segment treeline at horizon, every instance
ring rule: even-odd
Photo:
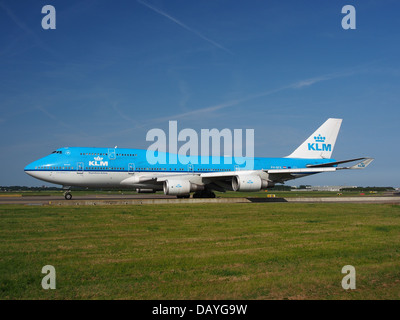
[[[342,188],[341,191],[359,191],[363,192],[376,191],[393,191],[396,189],[393,187],[373,187],[367,186],[369,187],[365,187],[347,188]]]

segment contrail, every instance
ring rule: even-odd
[[[190,32],[193,33],[202,39],[210,43],[216,47],[230,54],[233,54],[233,52],[216,42],[206,37],[199,32],[189,27],[180,21],[166,13],[155,7],[143,1],[139,0],[136,1],[157,13],[167,18]]]
[[[323,81],[327,81],[332,79],[350,76],[356,72],[354,71],[348,71],[346,72],[339,72],[315,77],[303,80],[283,86],[263,92],[257,93],[240,98],[221,103],[216,105],[193,110],[183,113],[176,114],[171,116],[153,119],[151,122],[143,125],[144,126],[151,124],[167,121],[171,119],[178,119],[192,117],[197,115],[206,113],[208,115],[213,112],[219,110],[234,106],[259,98],[264,97],[286,90],[291,90],[299,89],[310,86]]]

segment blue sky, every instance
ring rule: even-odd
[[[400,186],[399,160],[400,86],[400,18],[400,3],[394,0],[332,1],[265,1],[212,0],[208,1],[171,0],[113,1],[74,1],[48,0],[44,1],[0,0],[0,102],[1,148],[0,185],[40,185],[44,184],[24,174],[24,166],[60,147],[69,146],[147,148],[146,133],[153,128],[168,129],[168,120],[178,120],[178,129],[191,128],[199,131],[203,128],[255,129],[255,156],[278,157],[288,155],[330,116],[345,119],[332,157],[339,160],[362,156],[370,156],[376,159],[367,169],[323,174],[295,181],[290,184]],[[343,5],[354,5],[356,9],[356,30],[344,30],[341,25]],[[56,10],[56,30],[42,30],[42,6],[52,4]]]

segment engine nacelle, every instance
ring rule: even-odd
[[[163,186],[163,190],[165,195],[182,195],[189,194],[190,192],[201,191],[199,190],[204,190],[204,186],[195,184],[187,180],[166,180]]]
[[[261,177],[257,175],[237,175],[232,178],[232,189],[235,191],[252,192],[259,191],[266,188],[274,186],[274,183],[270,181],[263,179],[261,179]]]

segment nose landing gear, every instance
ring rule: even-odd
[[[72,199],[72,195],[70,191],[71,186],[67,186],[65,184],[62,188],[64,191],[64,196],[66,200],[70,200]]]
[[[71,200],[72,198],[72,193],[71,195],[70,191],[66,191],[64,194],[65,199],[67,200]]]

